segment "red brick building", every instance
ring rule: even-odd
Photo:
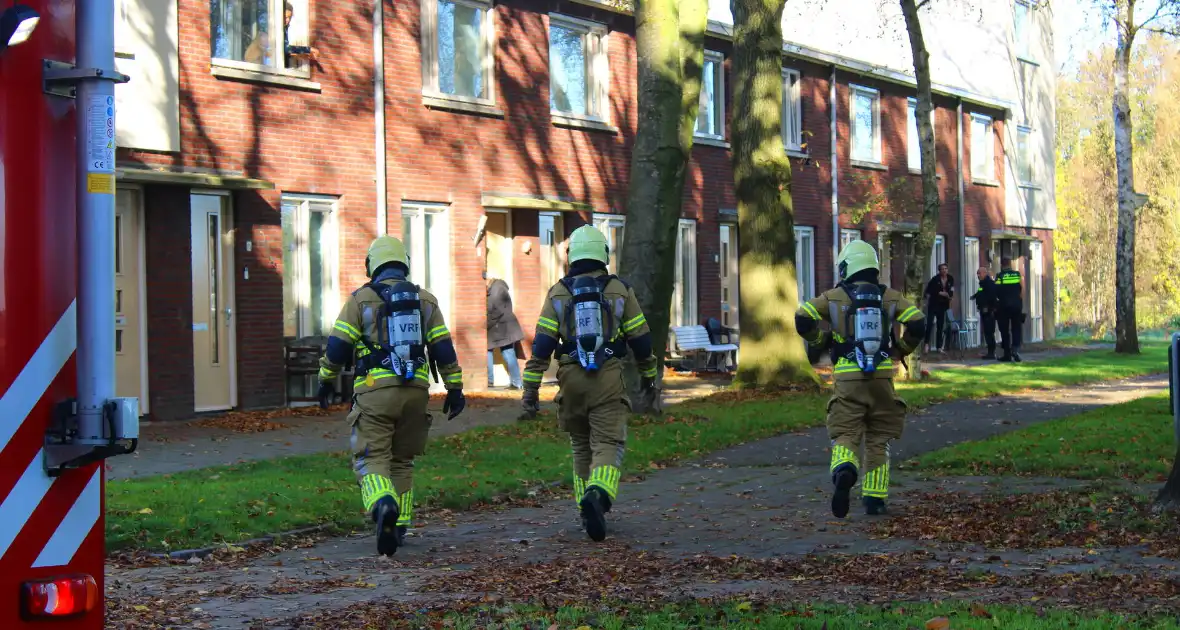
[[[119,395],[141,396],[146,413],[159,420],[219,409],[281,406],[312,386],[285,375],[284,342],[328,331],[341,301],[364,281],[365,247],[381,231],[407,240],[415,279],[441,298],[469,388],[485,386],[484,272],[509,281],[518,316],[530,337],[547,286],[562,274],[561,241],[580,224],[595,223],[617,244],[625,231],[627,177],[636,124],[634,18],[586,1],[432,0],[384,5],[382,46],[374,47],[373,6],[297,0],[289,27],[283,29],[282,0],[124,1],[117,33],[121,70],[134,78],[119,88],[119,151]],[[857,62],[786,45],[784,49],[785,141],[791,146],[801,285],[807,295],[833,285],[833,253],[843,239],[858,237],[902,251],[907,223],[870,213],[858,219],[852,209],[899,178],[919,180],[911,173],[907,105],[914,92],[905,78],[875,71]],[[1052,305],[1052,232],[1005,225],[1004,102],[953,90],[940,90],[935,117],[943,204],[938,251],[958,278],[1000,247],[1025,256],[1036,241],[1041,302]],[[727,136],[729,43],[724,27],[710,24],[704,105],[686,191],[674,318],[687,325],[713,316],[737,326],[737,227]],[[283,58],[283,43],[314,48],[317,59]],[[892,256],[891,274],[901,278],[901,255]]]

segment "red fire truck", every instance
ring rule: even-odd
[[[103,627],[104,511],[103,459],[134,450],[138,435],[138,400],[114,397],[114,302],[115,84],[128,79],[114,70],[114,0],[12,0],[0,3],[0,252],[3,258],[0,285],[0,628],[61,628],[95,630]]]

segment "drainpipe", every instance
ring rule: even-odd
[[[833,284],[839,284],[839,274],[836,263],[839,252],[840,236],[838,190],[838,154],[836,67],[833,63],[830,73],[830,91],[829,98],[830,120],[831,191],[832,239],[832,262]]]
[[[384,24],[383,5],[385,0],[375,0],[373,10],[373,53],[374,75],[375,172],[376,188],[376,211],[377,235],[387,234],[387,177],[386,160],[384,70]]]
[[[968,264],[965,258],[965,202],[964,197],[965,193],[963,171],[963,108],[962,99],[958,98],[956,107],[957,121],[956,128],[957,154],[958,216],[960,259],[960,283],[965,282],[968,273],[974,273],[968,269]],[[965,318],[965,305],[970,296],[966,296],[960,290],[960,316]],[[978,260],[973,263],[978,268]]]

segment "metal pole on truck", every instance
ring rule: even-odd
[[[77,234],[79,253],[78,261],[77,330],[78,444],[98,445],[108,443],[111,437],[105,426],[107,401],[115,396],[115,250],[115,81],[120,75],[114,69],[114,0],[79,0],[76,4],[76,66],[80,69],[94,69],[92,75],[80,77],[77,83]]]

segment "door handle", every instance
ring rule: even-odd
[[[225,313],[227,324],[231,318],[233,314],[232,309],[231,307],[226,307],[225,309]]]

